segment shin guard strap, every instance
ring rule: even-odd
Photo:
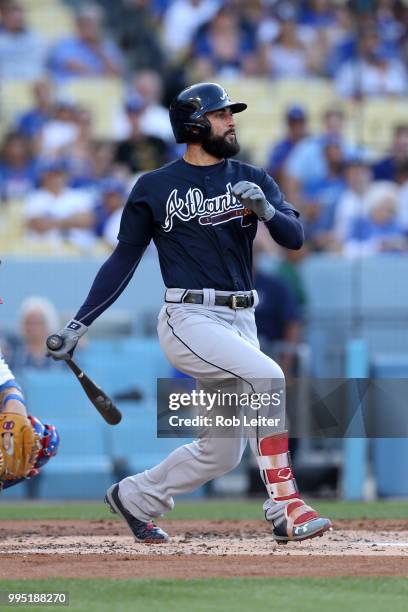
[[[294,496],[298,496],[299,492],[297,488],[296,482],[293,478],[292,480],[286,482],[274,483],[267,483],[266,486],[269,496],[274,500],[279,500],[282,498],[286,498]]]

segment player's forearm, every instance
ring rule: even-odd
[[[80,322],[84,325],[88,326],[99,316],[114,303],[128,285],[140,261],[146,247],[127,244],[120,241],[114,252],[102,266],[96,276],[90,291],[85,301],[74,318],[75,320]]]
[[[15,414],[20,414],[26,417],[27,413],[24,397],[19,388],[11,386],[7,386],[6,390],[2,390],[2,386],[0,386],[0,413],[6,410]]]
[[[271,236],[280,246],[294,250],[298,250],[302,247],[304,240],[304,235],[303,228],[301,224],[294,213],[288,212],[284,213],[276,209],[275,215],[270,220],[265,223]]]

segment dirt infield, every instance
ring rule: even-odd
[[[159,524],[173,537],[170,543],[161,545],[136,544],[124,524],[115,520],[87,521],[0,521],[0,578],[46,578],[50,577],[171,578],[190,578],[243,576],[260,577],[309,576],[314,577],[351,576],[408,576],[408,526],[406,521],[380,520],[336,521],[333,532],[312,540],[280,546],[275,543],[264,521],[163,521]]]

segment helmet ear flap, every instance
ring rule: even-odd
[[[201,119],[190,122],[185,122],[185,133],[187,142],[199,142],[209,135],[211,131],[211,125],[207,117],[202,117]]]

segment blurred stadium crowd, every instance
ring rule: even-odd
[[[87,2],[68,0],[0,0],[0,51],[1,107],[0,124],[0,235],[5,251],[87,253],[114,247],[123,203],[137,176],[179,156],[183,149],[174,143],[166,109],[173,95],[189,83],[201,80],[218,80],[250,102],[247,119],[243,119],[241,159],[263,165],[279,181],[288,199],[302,211],[308,251],[330,251],[348,256],[408,251],[408,118],[388,111],[388,100],[403,105],[408,91],[408,5],[398,0],[331,1],[327,0],[131,0]],[[274,249],[259,233],[259,249]],[[374,115],[365,112],[381,100]],[[307,90],[312,82],[316,84],[317,90]],[[364,137],[366,123],[371,134]]]

